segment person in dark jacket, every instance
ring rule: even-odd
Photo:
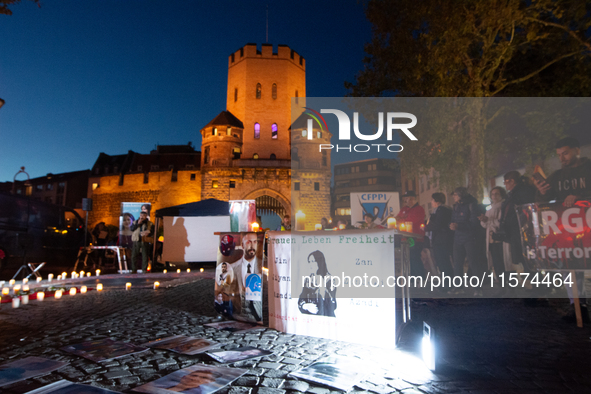
[[[542,180],[533,180],[537,190],[536,201],[543,202],[552,200],[563,201],[564,207],[572,207],[576,201],[583,200],[591,201],[591,160],[584,157],[579,157],[580,153],[580,145],[579,141],[571,137],[567,137],[560,140],[556,143],[556,152],[561,162],[562,168],[554,172],[546,181]],[[586,293],[584,285],[584,272],[576,272],[575,277],[581,301],[581,310],[583,321],[588,323],[591,319],[589,317],[587,305],[585,301],[586,297]],[[572,291],[572,287],[566,286],[567,291],[572,305],[574,301]],[[576,321],[574,310],[571,313],[565,316],[565,320]]]
[[[425,231],[431,232],[431,244],[435,261],[441,273],[445,273],[448,276],[453,276],[452,256],[452,252],[454,240],[454,233],[450,228],[452,214],[452,210],[448,207],[444,205],[446,202],[446,197],[444,193],[432,193],[432,206],[436,208],[435,212],[431,215],[425,227]]]
[[[503,241],[509,243],[511,248],[511,255],[513,264],[517,264],[521,263],[524,267],[524,270],[529,271],[524,258],[521,237],[520,228],[515,207],[519,205],[526,204],[534,202],[535,196],[535,189],[530,185],[525,183],[521,175],[518,171],[510,171],[504,175],[504,181],[505,187],[508,193],[506,198],[501,207],[501,214],[500,227],[501,231],[505,233],[505,238]]]
[[[484,236],[478,217],[483,213],[475,198],[469,194],[465,187],[459,187],[454,190],[453,196],[455,203],[453,207],[450,229],[455,231],[453,248],[454,270],[456,276],[463,276],[464,260],[468,259],[470,275],[475,275],[480,277],[484,271],[483,262],[479,260],[482,254],[481,246]],[[480,290],[476,290],[474,295],[481,295]]]

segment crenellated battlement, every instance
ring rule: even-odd
[[[230,55],[228,66],[230,68],[244,60],[253,58],[260,59],[283,59],[288,60],[305,71],[305,59],[294,50],[286,45],[278,45],[275,52],[272,44],[262,44],[259,50],[257,44],[250,43],[244,46]]]

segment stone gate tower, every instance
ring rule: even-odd
[[[202,160],[201,164],[202,182],[202,199],[213,198],[222,200],[255,199],[259,213],[272,211],[280,216],[291,213],[291,147],[290,126],[292,118],[292,98],[303,103],[306,92],[304,58],[286,45],[279,45],[275,53],[271,44],[263,44],[260,51],[255,44],[248,44],[228,57],[228,79],[226,108],[202,129]],[[329,207],[323,216],[330,216]],[[325,188],[330,189],[330,178]]]

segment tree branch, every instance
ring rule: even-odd
[[[582,52],[583,51],[577,50],[579,51],[572,52],[559,57],[549,62],[540,68],[525,76],[508,82],[506,83],[495,91],[491,93],[491,96],[494,96],[507,87],[507,86],[523,82],[533,77],[539,73],[553,64],[563,59],[573,56]]]
[[[530,17],[526,17],[526,21],[527,20],[541,24],[547,26],[555,27],[562,30],[566,32],[577,41],[582,45],[586,47],[589,50],[591,50],[591,43],[588,42],[582,39],[572,30],[565,26],[556,23],[543,21],[539,19]]]

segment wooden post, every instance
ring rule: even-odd
[[[576,280],[575,271],[570,271],[571,275],[573,279],[573,290],[572,288],[575,313],[577,325],[577,327],[581,328],[583,327],[582,316],[580,307],[579,294],[577,285]]]

